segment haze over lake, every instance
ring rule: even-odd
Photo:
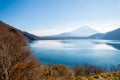
[[[75,64],[83,64],[85,63],[97,65],[104,65],[108,64],[106,65],[115,64],[113,65],[119,64],[120,58],[119,59],[120,53],[120,43],[119,41],[107,40],[100,40],[84,39],[81,39],[77,40],[42,40],[36,41],[32,43],[30,43],[30,46],[33,52],[33,53],[41,62],[45,63],[52,62],[50,63],[60,64],[64,64],[68,66],[73,66]]]

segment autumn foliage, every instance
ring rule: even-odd
[[[33,76],[34,76],[34,74],[30,72],[37,67],[41,65],[38,62],[31,53],[26,46],[27,39],[23,36],[21,32],[10,26],[6,24],[2,23],[0,23],[0,80],[28,80],[28,79],[29,77],[30,79],[29,80],[34,80],[31,78],[33,77],[30,78],[30,75]]]
[[[45,65],[41,64],[32,54],[27,45],[28,40],[24,37],[21,31],[14,28],[2,22],[0,22],[0,80],[98,80],[119,80],[120,78],[120,65],[115,66],[113,65],[112,65],[107,68],[106,67],[106,66],[101,67],[99,66],[92,65],[86,64],[80,65],[76,64],[72,67],[68,67],[64,65],[59,64],[55,64],[49,63]]]

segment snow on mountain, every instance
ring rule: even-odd
[[[87,37],[97,33],[99,33],[99,32],[87,26],[83,26],[79,28],[70,32],[63,33],[59,35],[56,36],[63,37]]]

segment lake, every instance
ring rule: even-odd
[[[86,63],[96,65],[108,65],[112,64],[117,65],[115,64],[120,64],[120,43],[119,41],[109,40],[99,40],[85,39],[81,39],[79,40],[43,40],[35,41],[32,43],[30,43],[30,46],[32,50],[34,55],[41,61],[39,62],[46,63],[50,62],[52,63],[59,64],[63,64],[69,66],[73,66],[75,64],[82,64]]]

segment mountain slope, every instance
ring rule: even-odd
[[[58,37],[87,37],[92,35],[98,33],[97,31],[90,28],[91,27],[84,26],[82,27],[81,27],[73,31],[60,34],[61,35],[55,35]]]
[[[34,40],[39,40],[41,38],[30,33],[24,31],[22,32],[25,37],[31,41]]]
[[[117,29],[109,32],[108,31],[105,35],[104,33],[104,37],[101,39],[114,40],[120,40],[120,28]]]
[[[103,34],[102,33],[98,33],[88,37],[88,38],[92,39],[90,38],[95,39],[99,39],[112,40],[120,40],[120,35],[119,37],[120,33],[120,28],[117,29]]]
[[[39,38],[39,37],[34,35],[27,32],[22,31],[15,28],[1,21],[0,22],[0,34],[6,34],[10,34],[11,32],[17,35],[18,34],[20,36],[22,36],[25,35],[23,36],[27,38],[26,41],[27,39],[31,41],[34,40],[38,40]],[[4,35],[0,35],[2,36]],[[23,39],[22,37],[21,39]]]
[[[27,40],[23,35],[20,30],[17,29],[1,21],[0,22],[0,39],[2,39],[9,35],[10,34],[16,38],[21,38],[19,39],[23,40],[26,44]]]
[[[87,37],[89,38],[96,39],[100,39],[104,37],[104,34],[102,33],[95,33],[97,34],[92,34],[94,35]]]

